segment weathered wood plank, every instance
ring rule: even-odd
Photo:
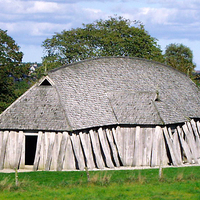
[[[175,156],[177,159],[178,166],[179,165],[183,164],[182,163],[181,153],[180,148],[178,137],[178,135],[176,131],[176,130],[172,133],[171,127],[168,127],[168,130],[169,136],[171,140],[174,151]]]
[[[47,152],[47,157],[45,165],[45,171],[46,171],[50,170],[52,158],[52,154],[55,141],[55,132],[50,132],[49,135],[49,144]]]
[[[192,131],[191,133],[192,129],[191,131],[188,129],[188,125],[189,127],[190,125],[189,123],[185,123],[182,127],[184,132],[186,136],[187,141],[191,151],[193,160],[194,160],[194,163],[198,163],[197,154],[197,149],[196,144],[194,140],[194,136]]]
[[[9,139],[6,151],[6,153],[8,156],[8,161],[9,165],[8,168],[13,169],[15,168],[15,163],[16,151],[17,135],[15,131],[10,131],[9,135]]]
[[[150,166],[151,162],[151,154],[152,150],[153,138],[153,129],[151,128],[146,128],[146,156],[144,156],[146,161],[146,166]]]
[[[80,139],[78,134],[72,134],[71,138],[70,136],[72,143],[72,145],[74,152],[76,158],[78,163],[78,166],[80,170],[84,170],[85,166],[86,167],[84,159],[83,152],[81,146]]]
[[[15,163],[14,168],[18,169],[19,167],[22,154],[22,149],[23,145],[24,135],[23,131],[19,131],[18,136],[18,140],[16,144],[16,150]]]
[[[120,165],[118,157],[117,149],[115,144],[114,141],[112,131],[110,129],[106,129],[106,133],[108,140],[109,143],[111,148],[113,157],[115,164],[115,166],[119,167]]]
[[[136,130],[135,137],[134,146],[135,148],[133,160],[133,166],[139,166],[140,161],[138,160],[143,158],[139,158],[140,151],[139,153],[140,149],[140,126],[136,126]]]
[[[177,130],[176,129],[173,135],[174,137],[173,143],[176,153],[177,161],[178,159],[178,164],[181,165],[183,164],[182,160],[181,149],[180,145],[179,138]]]
[[[105,166],[105,164],[102,157],[100,146],[98,137],[97,133],[92,130],[89,131],[89,132],[92,144],[92,146],[95,158],[94,159],[98,168],[101,169],[103,169]]]
[[[5,132],[1,132],[3,133],[3,137],[1,150],[0,159],[0,169],[1,171],[4,167],[4,163],[6,151],[7,144],[9,135],[9,132],[7,131],[3,131]]]
[[[143,147],[143,151],[142,162],[142,166],[147,166],[147,158],[146,160],[147,154],[147,142],[148,144],[147,137],[147,128],[144,128],[143,135],[143,144],[144,142]]]
[[[192,164],[193,162],[192,161],[192,157],[189,146],[188,145],[184,139],[183,136],[183,131],[178,125],[177,128],[178,133],[182,148],[183,148],[184,152],[188,162]]]
[[[83,147],[84,152],[86,159],[86,165],[88,169],[93,169],[95,168],[95,164],[94,162],[92,150],[90,138],[88,133],[79,132],[81,133],[79,133],[80,137],[81,143]]]
[[[198,120],[196,123],[198,132],[200,136],[200,122]]]
[[[20,164],[19,169],[24,169],[25,167],[25,133],[23,134],[22,145],[21,156],[20,160]]]
[[[163,158],[163,162],[162,160],[163,165],[168,165],[169,161],[170,163],[169,158],[167,154],[167,146],[165,145],[167,145],[165,141],[164,134],[163,132],[162,137],[162,142],[163,152],[162,150]]]
[[[125,157],[126,161],[125,161],[127,166],[132,166],[134,153],[134,130],[135,132],[134,128],[125,128],[124,131],[124,143],[125,141],[124,149]]]
[[[76,168],[76,163],[75,156],[73,151],[71,139],[70,138],[72,136],[69,136],[69,138],[67,142],[66,145],[66,149],[64,157],[63,168],[63,170],[76,170],[78,166]]]
[[[191,126],[194,132],[195,136],[195,141],[197,149],[197,157],[199,160],[200,156],[200,141],[199,134],[197,129],[197,125],[195,121],[192,119],[190,123],[191,123]]]
[[[58,163],[57,167],[57,171],[61,171],[63,168],[64,157],[66,152],[65,153],[66,149],[66,145],[69,139],[68,133],[67,132],[63,132],[60,146],[58,157],[57,163]]]
[[[112,168],[114,167],[114,165],[111,158],[111,153],[110,148],[108,144],[107,137],[106,139],[105,135],[106,137],[105,132],[104,133],[101,127],[100,129],[99,127],[98,132],[100,143],[102,146],[102,151],[104,152],[105,160],[107,167]]]
[[[174,147],[168,133],[168,131],[166,127],[164,127],[163,130],[164,135],[168,146],[172,161],[172,163],[175,167],[176,166],[178,165],[178,161],[176,157]]]
[[[116,144],[116,148],[119,156],[119,158],[122,164],[124,165],[124,159],[122,153],[120,149],[120,143],[118,141],[118,134],[120,134],[120,130],[119,132],[120,127],[119,126],[115,129],[116,128],[112,128],[113,137],[114,139],[114,143]]]
[[[159,142],[159,140],[160,136],[159,138],[159,134],[161,134],[161,127],[157,126],[156,127],[154,133],[153,131],[153,136],[154,140],[153,138],[152,149],[151,163],[151,167],[154,167],[159,165],[161,163],[158,163],[159,157],[158,159],[158,154],[159,148],[158,148],[160,140]]]
[[[44,151],[45,145],[45,135],[44,132],[41,136],[41,143],[40,156],[38,166],[38,170],[44,170],[45,168],[45,157],[44,159],[45,155],[45,149]]]
[[[34,162],[33,167],[33,169],[35,172],[38,168],[39,163],[40,159],[41,152],[42,138],[43,133],[40,131],[39,133],[38,131],[38,136],[37,141],[36,150]]]
[[[57,162],[59,151],[61,141],[62,137],[62,133],[58,132],[60,133],[56,133],[55,136],[55,140],[52,154],[52,158],[50,170],[56,170],[57,168]]]
[[[3,131],[0,131],[0,155],[1,157],[1,152],[3,141]]]

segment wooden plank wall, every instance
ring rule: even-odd
[[[74,133],[62,132],[42,132],[40,131],[37,133],[38,137],[35,158],[33,166],[33,170],[59,170],[84,170],[86,166],[89,169],[96,169],[113,168],[122,166],[131,167],[149,166],[153,167],[162,165],[164,166],[169,165],[180,166],[187,163],[192,164],[200,164],[200,122],[192,120],[181,126],[178,126],[174,129],[166,126],[164,127],[157,126],[153,128],[136,126],[137,127],[126,127],[118,126],[114,128],[106,128],[92,129],[88,131],[83,131]],[[7,131],[0,131],[0,170],[7,168],[25,168],[25,132]]]

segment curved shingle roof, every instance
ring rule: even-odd
[[[52,85],[37,83],[5,111],[0,115],[0,129],[64,130],[75,130],[108,125],[122,124],[143,125],[153,125],[172,124],[185,122],[190,118],[200,118],[200,92],[193,82],[184,74],[168,66],[158,63],[146,60],[136,58],[120,57],[105,57],[84,61],[64,66],[56,69],[49,72],[47,80]]]

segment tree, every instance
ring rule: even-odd
[[[20,95],[22,93],[18,92],[16,96],[16,85],[17,81],[24,79],[24,75],[27,75],[29,70],[29,66],[21,63],[22,61],[23,54],[20,50],[19,52],[19,47],[11,37],[7,35],[7,31],[4,31],[0,29],[0,112],[2,111]]]
[[[165,54],[164,55],[166,64],[171,66],[184,73],[190,76],[191,77],[195,67],[196,67],[194,63],[193,62],[193,54],[189,47],[186,46],[182,44],[168,44],[170,45],[166,46]]]
[[[137,57],[144,58],[157,61],[163,61],[163,58],[160,47],[157,43],[156,39],[150,36],[141,23],[137,21],[131,21],[122,17],[111,17],[107,20],[98,20],[93,23],[89,24],[83,24],[83,27],[81,28],[72,29],[67,31],[65,30],[60,33],[55,34],[51,39],[47,39],[43,42],[43,46],[46,51],[46,55],[43,59],[43,64],[48,70],[64,64],[66,64],[82,60],[88,58],[92,58],[102,56],[124,56]]]

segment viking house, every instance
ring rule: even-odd
[[[49,72],[47,76],[43,78],[19,98],[0,115],[0,169],[9,168],[24,168],[31,165],[33,170],[74,170],[95,169],[116,168],[122,166],[132,166],[130,167],[169,165],[179,166],[189,164],[199,164],[200,152],[200,92],[193,82],[184,74],[166,65],[146,60],[136,58],[114,57],[107,57],[83,61],[58,68]]]

